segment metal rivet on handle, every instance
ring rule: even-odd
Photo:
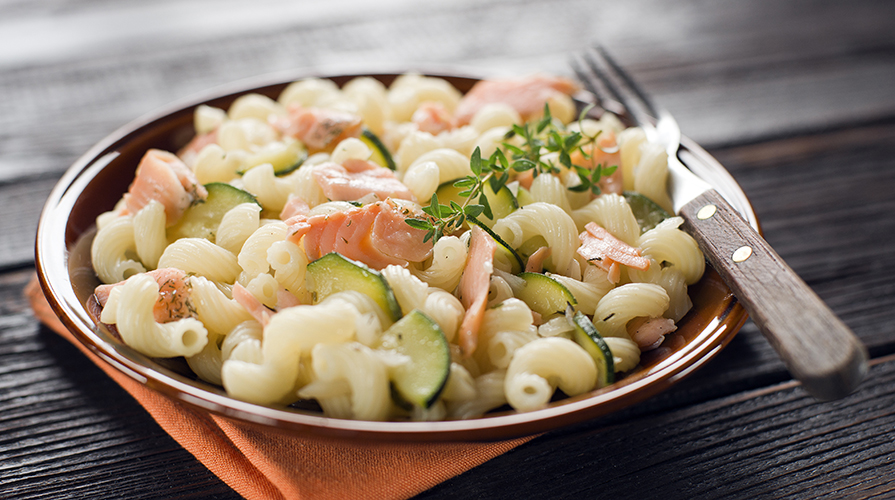
[[[752,255],[752,251],[751,247],[747,246],[743,246],[734,251],[732,256],[732,260],[737,263],[740,263],[746,260]]]
[[[699,220],[705,220],[713,216],[716,212],[717,208],[715,205],[710,204],[700,208],[696,215]]]

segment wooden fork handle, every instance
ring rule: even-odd
[[[865,376],[867,369],[867,350],[854,334],[780,257],[756,231],[714,190],[709,190],[689,202],[679,211],[685,222],[683,228],[695,238],[708,260],[725,281],[758,327],[781,357],[792,375],[816,398],[823,401],[845,397],[853,391]]]

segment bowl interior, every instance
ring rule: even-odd
[[[39,223],[36,251],[38,276],[51,305],[75,337],[120,371],[171,398],[195,408],[288,433],[315,436],[417,441],[494,440],[541,432],[616,411],[647,398],[667,388],[716,354],[743,324],[746,314],[721,279],[709,266],[700,282],[689,288],[694,307],[660,348],[645,354],[638,368],[610,387],[553,402],[543,410],[526,413],[497,411],[475,420],[431,422],[371,422],[325,418],[316,413],[300,409],[263,407],[229,398],[222,389],[196,379],[182,360],[160,360],[149,358],[120,343],[108,329],[93,322],[88,303],[98,281],[89,260],[96,216],[111,209],[128,187],[143,153],[152,147],[176,152],[193,137],[193,108],[202,103],[226,109],[235,98],[250,91],[276,97],[288,83],[306,75],[293,75],[270,82],[255,82],[213,91],[173,105],[125,126],[94,147],[71,167],[50,195]],[[693,143],[685,142],[684,148],[699,165],[700,173],[755,224],[755,216],[743,192],[721,166]],[[464,93],[475,83],[476,79],[440,74]],[[397,74],[372,75],[389,85]],[[331,77],[340,85],[357,75]]]

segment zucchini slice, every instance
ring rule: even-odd
[[[521,284],[514,281],[510,283],[514,296],[527,304],[531,310],[537,312],[545,320],[565,312],[568,307],[577,305],[577,301],[569,290],[559,282],[543,274],[524,272],[517,276],[523,280]]]
[[[346,258],[340,254],[332,252],[308,264],[306,278],[307,286],[312,295],[312,302],[316,304],[332,294],[349,290],[354,290],[365,294],[374,300],[393,321],[397,321],[401,316],[401,310],[393,292],[381,273],[361,263]]]
[[[167,234],[170,240],[188,237],[205,238],[213,242],[215,241],[215,234],[224,215],[231,209],[243,203],[254,203],[260,205],[255,197],[250,193],[226,183],[218,182],[212,182],[204,185],[208,193],[206,199],[189,207],[177,223],[168,229]]]
[[[592,357],[596,363],[598,375],[597,387],[601,388],[614,383],[614,364],[612,352],[607,344],[586,315],[579,311],[572,314],[572,308],[566,310],[566,316],[574,329],[573,340],[584,348]]]
[[[391,369],[390,374],[393,390],[397,393],[395,398],[400,405],[405,401],[422,408],[429,408],[437,399],[446,384],[450,371],[451,357],[448,343],[440,327],[430,318],[421,311],[414,309],[384,332],[380,340],[379,348],[396,352],[406,357],[407,362]]]
[[[639,193],[631,191],[625,191],[623,195],[631,208],[641,230],[641,234],[646,232],[654,228],[660,223],[671,216],[666,210],[647,197]]]
[[[263,164],[272,164],[275,176],[284,176],[298,169],[308,157],[307,151],[300,142],[294,141],[285,144],[281,143],[276,143],[263,147],[256,152],[248,156],[245,168],[241,169],[236,173],[243,175],[249,170]]]
[[[370,160],[379,165],[388,168],[393,171],[396,170],[396,165],[391,154],[379,138],[373,132],[368,129],[364,128],[359,139],[363,142],[371,149],[373,153]]]

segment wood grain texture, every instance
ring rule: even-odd
[[[818,403],[790,383],[739,394],[690,407],[621,421],[617,418],[592,421],[587,428],[543,436],[497,459],[436,487],[417,498],[583,498],[596,493],[602,498],[819,498],[833,492],[843,498],[885,497],[895,493],[895,486],[890,481],[895,469],[889,455],[895,451],[895,410],[895,360],[889,359],[871,368],[870,376],[859,392],[839,402]],[[524,478],[511,472],[524,469]]]
[[[715,190],[708,190],[682,207],[679,214],[684,218],[683,229],[694,237],[708,260],[732,290],[757,326],[780,355],[791,372],[811,394],[821,400],[839,399],[851,393],[865,376],[867,358],[866,349],[853,333],[745,220]]]

